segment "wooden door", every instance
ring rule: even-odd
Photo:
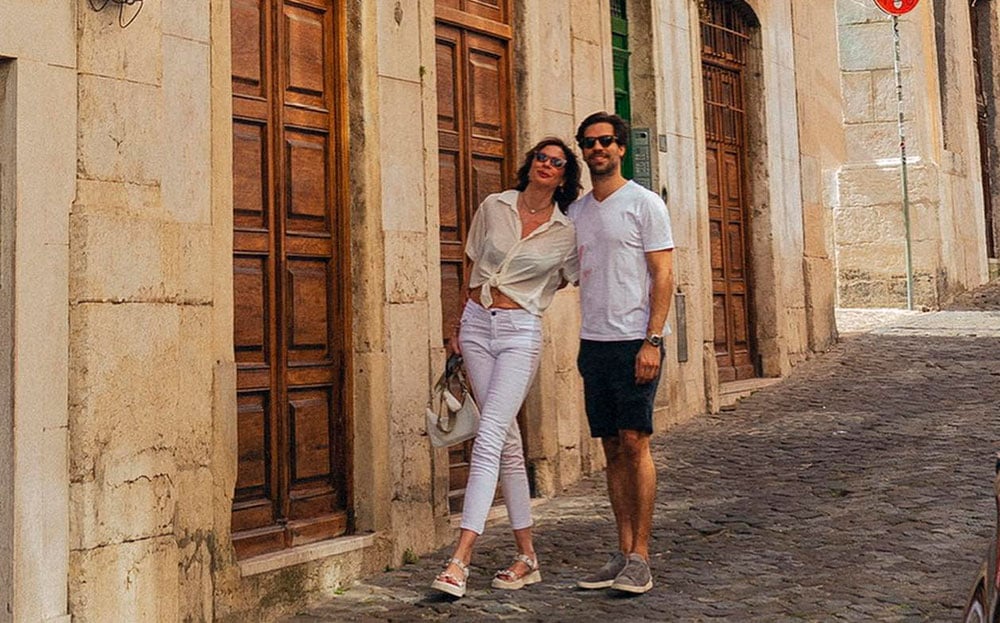
[[[984,75],[984,66],[988,60],[983,58],[983,50],[989,50],[991,45],[990,10],[990,3],[985,0],[980,0],[969,7],[970,12],[977,112],[977,121],[981,166],[981,175],[985,214],[987,257],[992,258],[998,257],[998,248],[995,232],[993,202],[991,183],[992,169],[991,154],[991,119],[988,92],[988,85],[992,85],[995,76]]]
[[[350,446],[346,383],[348,335],[347,234],[343,73],[344,47],[344,4],[333,0],[232,0],[234,227],[234,337],[237,368],[238,470],[232,517],[233,539],[238,556],[256,555],[346,533],[350,524]]]
[[[742,13],[732,2],[709,2],[703,13],[701,26],[703,50],[702,63],[705,105],[707,176],[708,181],[714,328],[714,345],[720,383],[756,376],[751,306],[748,236],[749,217],[747,208],[745,175],[746,157],[744,84],[749,27]]]
[[[468,268],[463,251],[473,211],[487,195],[512,186],[515,157],[512,150],[513,124],[511,82],[511,29],[509,25],[509,7],[506,0],[436,0],[436,59],[438,114],[440,239],[443,325],[446,339],[461,313],[467,287]],[[453,512],[461,508],[471,447],[469,443],[451,447],[449,500]]]

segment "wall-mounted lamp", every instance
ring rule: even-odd
[[[118,5],[119,14],[118,19],[120,27],[124,28],[130,25],[138,15],[141,10],[143,4],[143,0],[87,0],[93,10],[99,12],[105,9],[110,4]],[[126,19],[127,11],[126,7],[134,7],[131,13],[131,16]]]

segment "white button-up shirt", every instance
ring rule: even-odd
[[[578,280],[578,269],[575,229],[573,223],[555,206],[550,219],[523,238],[520,218],[517,209],[518,190],[509,190],[486,197],[474,215],[466,247],[466,254],[474,261],[469,288],[481,287],[481,303],[488,308],[492,303],[491,288],[495,288],[532,314],[539,315],[548,307],[562,280],[573,282]]]

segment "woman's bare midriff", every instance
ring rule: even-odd
[[[521,309],[522,307],[506,295],[495,288],[491,288],[491,294],[493,301],[489,308],[506,309]],[[482,302],[479,288],[469,289],[469,298],[484,307],[486,307]]]

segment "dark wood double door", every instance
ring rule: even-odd
[[[511,43],[510,8],[508,0],[436,0],[436,62],[438,113],[441,285],[444,334],[446,338],[460,316],[467,287],[468,267],[464,257],[464,246],[474,210],[487,195],[512,186],[514,168],[511,75]],[[451,448],[449,452],[450,474],[449,503],[453,512],[460,510],[467,478],[471,441]]]
[[[758,373],[755,354],[748,238],[749,220],[746,175],[747,166],[745,80],[750,26],[741,2],[716,0],[703,5],[701,26],[702,44],[702,70],[705,105],[705,123],[711,270],[713,301],[714,349],[720,383],[755,377]]]
[[[238,470],[232,517],[233,539],[238,556],[249,556],[340,535],[350,529],[350,443],[347,392],[348,350],[348,227],[345,192],[344,3],[333,0],[232,0],[233,176],[233,235],[234,337],[237,368]]]

